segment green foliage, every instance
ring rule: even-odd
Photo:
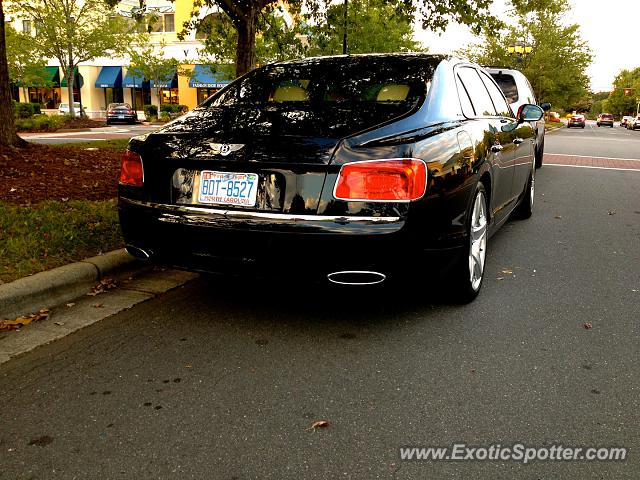
[[[55,131],[63,127],[67,121],[73,117],[61,116],[57,115],[49,116],[44,114],[31,116],[30,118],[18,118],[15,123],[17,131]]]
[[[630,70],[623,69],[614,79],[614,88],[607,100],[610,113],[620,116],[625,115],[635,115],[637,110],[637,103],[640,102],[640,67]],[[626,94],[625,96],[625,89],[629,89]]]
[[[165,58],[165,52],[166,44],[163,40],[160,44],[151,43],[150,35],[143,34],[138,36],[135,46],[129,48],[128,53],[130,60],[129,70],[136,70],[138,75],[143,76],[146,80],[154,82],[156,93],[158,97],[158,108],[160,108],[160,90],[162,87],[157,86],[171,77],[176,73],[179,63],[177,59],[173,58]]]
[[[100,57],[122,53],[130,42],[127,23],[123,18],[115,14],[115,10],[103,0],[20,0],[11,4],[9,13],[19,18],[30,19],[38,29],[38,34],[32,38],[38,53],[45,58],[55,58],[59,61],[64,73],[68,77],[78,64]],[[73,86],[73,74],[68,86],[69,94]],[[73,114],[73,102],[69,106]]]
[[[41,113],[40,104],[36,103],[21,103],[13,101],[13,109],[15,117],[18,118],[25,119]]]
[[[244,74],[258,63],[299,56],[303,45],[295,33],[295,28],[304,28],[304,22],[299,21],[303,0],[290,0],[286,3],[288,11],[296,18],[292,26],[285,26],[284,17],[275,11],[280,3],[278,0],[198,0],[194,3],[193,18],[183,27],[190,28],[199,28],[202,35],[209,35],[211,41],[206,42],[206,52],[212,59],[211,63],[228,64],[234,60],[238,75]],[[444,30],[450,22],[467,25],[475,32],[497,31],[503,23],[492,15],[490,9],[493,0],[418,0],[414,1],[402,0],[381,0],[373,3],[389,8],[393,15],[405,18],[419,18],[424,29],[437,30]],[[337,10],[330,0],[309,0],[304,2],[310,24],[320,24],[327,10]],[[202,7],[217,7],[220,11],[217,19],[210,16],[203,19],[196,17]],[[384,28],[388,18],[382,18],[380,27]],[[334,36],[330,31],[325,35]],[[256,32],[262,33],[256,36]]]
[[[161,112],[160,117],[160,121],[164,122],[168,122],[171,118],[169,113],[167,112]]]
[[[179,114],[188,109],[188,107],[184,105],[178,104],[162,104],[160,110],[161,113],[175,114]]]
[[[526,5],[512,13],[513,26],[503,29],[499,35],[485,35],[479,45],[462,50],[462,54],[483,65],[511,65],[522,71],[531,83],[538,101],[551,103],[555,109],[570,109],[588,95],[589,81],[586,71],[592,61],[591,52],[586,42],[582,40],[578,25],[563,25],[562,14],[567,8],[558,0],[532,0],[512,3]],[[520,42],[532,47],[532,53],[520,56],[508,53],[508,47]],[[537,5],[547,5],[547,10],[527,10]]]
[[[17,86],[28,86],[45,87],[49,86],[46,78],[44,69],[46,62],[34,39],[31,35],[16,31],[8,22],[5,26],[5,35],[9,73],[9,77]]]
[[[384,0],[352,0],[348,5],[348,14],[346,27],[349,53],[362,53],[412,51],[420,50],[419,43],[413,40],[413,15],[397,9]],[[341,54],[343,50],[344,18],[344,4],[333,4],[325,11],[323,20],[307,27],[308,40],[309,44],[308,51],[309,56]]]
[[[96,202],[71,200],[67,202],[55,201],[46,201],[35,205],[25,206],[12,206],[0,202],[0,280],[7,282],[34,273],[59,266],[121,247],[123,242],[120,236],[116,200]]]
[[[158,113],[158,107],[155,105],[144,105],[143,110],[146,118],[152,117],[157,117]]]

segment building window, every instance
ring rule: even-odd
[[[23,33],[31,34],[31,20],[23,20],[22,23],[22,29]]]
[[[175,19],[174,14],[165,14],[164,17],[164,31],[167,32],[175,32]]]
[[[214,88],[197,88],[197,100],[198,104],[202,103],[208,98],[219,90],[220,89]]]
[[[179,104],[178,89],[170,89],[166,88],[160,90],[160,96],[161,104]]]

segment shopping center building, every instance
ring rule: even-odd
[[[73,97],[75,102],[80,102],[87,115],[92,118],[104,118],[107,105],[113,102],[125,102],[131,104],[142,118],[143,105],[151,104],[158,105],[158,94],[161,104],[169,103],[186,105],[190,109],[196,106],[213,93],[229,82],[220,75],[213,74],[208,66],[193,63],[200,55],[203,44],[197,31],[187,32],[182,41],[177,38],[184,22],[190,20],[194,0],[147,0],[147,7],[159,18],[154,31],[150,33],[152,43],[165,43],[164,53],[166,58],[174,58],[182,63],[172,77],[157,85],[142,78],[133,70],[128,68],[129,58],[100,58],[80,64],[75,72]],[[40,88],[27,85],[23,88],[14,88],[14,94],[19,101],[39,103],[52,113],[60,104],[69,102],[67,80],[56,59],[49,59],[45,71],[48,88]],[[13,27],[20,31],[36,34],[32,27],[32,21],[16,18],[11,20]],[[138,0],[123,0],[116,9],[123,13],[139,6]],[[203,9],[199,13],[200,18],[215,13],[215,9]]]

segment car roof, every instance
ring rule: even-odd
[[[358,54],[336,55],[309,57],[302,59],[287,60],[266,64],[269,65],[299,65],[323,63],[338,63],[342,60],[352,59],[369,58],[375,59],[380,58],[409,59],[430,59],[441,60],[459,58],[449,55],[414,52],[400,52],[398,53],[376,53]]]

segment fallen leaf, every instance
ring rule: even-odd
[[[29,315],[18,316],[18,317],[12,320],[7,319],[3,320],[0,320],[0,331],[5,330],[16,330],[33,322],[43,320],[48,318],[50,313],[50,309],[41,309],[38,313]]]
[[[592,329],[593,327],[592,323],[588,322],[586,322],[583,324],[583,328],[584,328],[588,330],[588,329]]]
[[[71,302],[73,303],[68,303],[65,305],[69,308],[73,307],[74,305],[75,307],[75,303]]]
[[[329,422],[327,421],[321,420],[323,421],[317,421],[312,424],[310,428],[310,429],[314,430],[320,428],[326,428],[329,426]]]
[[[9,191],[10,193],[14,193],[13,192],[17,191],[17,189],[12,187]]]
[[[501,272],[501,273],[506,274],[513,274],[513,271],[510,269],[503,269]]]
[[[617,213],[614,211],[608,211],[608,215],[614,215]]]
[[[65,323],[63,322],[54,322],[55,325],[60,326],[64,326]]]
[[[103,308],[104,306],[104,304],[103,303],[100,303],[92,305],[94,308]]]
[[[557,215],[553,218],[557,219],[561,219],[563,217],[559,215]]]
[[[86,296],[95,296],[99,294],[104,293],[117,287],[117,283],[114,279],[110,278],[106,278],[101,280],[99,284],[93,287],[91,291]]]

